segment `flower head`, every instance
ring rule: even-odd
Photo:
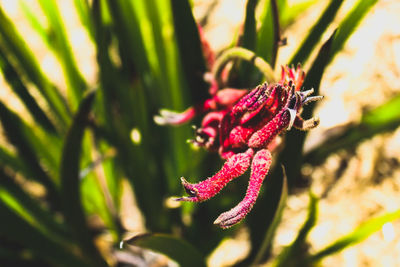
[[[310,96],[314,90],[300,91],[305,75],[299,64],[296,69],[286,66],[282,67],[281,78],[278,83],[271,84],[265,83],[251,90],[229,88],[215,91],[210,90],[211,98],[181,113],[175,113],[162,111],[160,116],[155,118],[157,123],[164,124],[180,124],[188,121],[196,115],[205,114],[200,128],[196,129],[194,139],[192,143],[210,150],[218,151],[222,158],[226,160],[221,169],[214,175],[198,183],[193,184],[188,182],[182,176],[181,181],[188,196],[176,199],[180,201],[200,202],[207,200],[220,192],[233,179],[242,175],[250,167],[251,171],[249,183],[245,197],[240,203],[230,210],[221,214],[214,222],[223,228],[227,228],[241,221],[252,208],[256,200],[263,181],[267,174],[272,160],[271,151],[276,147],[277,139],[281,133],[294,127],[302,130],[306,130],[316,127],[319,122],[318,118],[303,120],[301,116],[302,107],[308,103],[323,98],[319,96]]]

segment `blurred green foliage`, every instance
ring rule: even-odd
[[[31,25],[60,63],[66,83],[66,93],[56,87],[42,69],[29,45],[0,6],[0,71],[15,95],[23,104],[33,120],[26,120],[26,115],[14,113],[6,103],[0,101],[0,120],[7,144],[0,146],[0,266],[116,266],[114,253],[127,230],[121,222],[122,180],[129,181],[149,232],[162,234],[139,235],[125,243],[164,253],[183,266],[204,266],[206,256],[215,249],[223,238],[232,235],[235,229],[223,231],[211,225],[211,219],[241,197],[240,185],[232,186],[230,191],[205,205],[186,205],[181,209],[170,209],[164,204],[167,197],[182,194],[179,176],[203,177],[217,170],[221,162],[211,155],[206,157],[204,151],[192,149],[185,141],[193,135],[189,125],[174,128],[157,126],[152,117],[163,107],[180,110],[206,99],[208,86],[202,77],[208,68],[202,53],[201,39],[189,0],[74,0],[75,10],[96,51],[97,83],[90,85],[79,69],[76,58],[72,51],[57,0],[37,0],[42,12],[36,12],[22,0],[21,7]],[[343,134],[327,144],[322,144],[303,157],[302,150],[306,133],[290,132],[286,140],[286,146],[277,159],[286,167],[287,175],[279,165],[272,170],[264,191],[255,208],[246,221],[250,233],[251,251],[248,257],[237,265],[259,264],[267,261],[274,234],[284,208],[288,187],[292,187],[303,163],[319,164],[331,153],[379,133],[392,130],[399,125],[400,115],[397,98],[365,114],[360,123],[350,126]],[[321,39],[344,1],[331,0],[315,25],[308,25],[310,31],[293,55],[291,63],[311,64],[304,86],[317,92],[325,68],[339,51],[376,0],[360,0],[341,22],[338,28],[325,43],[321,44]],[[291,6],[284,0],[260,1],[248,0],[240,45],[274,67],[281,42],[281,33],[303,11],[312,7],[316,1],[307,1]],[[399,211],[373,220],[314,255],[303,249],[307,234],[315,224],[317,199],[311,194],[308,218],[295,241],[276,259],[275,264],[282,266],[296,265],[300,262],[312,265],[319,260],[361,240],[378,229],[383,223],[399,217]],[[249,64],[234,64],[232,85],[249,87],[266,79],[253,65]],[[108,233],[111,237],[109,254],[93,242],[102,238],[102,233]],[[36,194],[24,186],[27,180],[45,190],[43,194]],[[101,219],[101,226],[94,227],[87,218],[97,216]],[[309,105],[304,112],[311,116],[313,106]],[[132,131],[139,135],[139,141],[131,139]],[[314,49],[320,50],[315,58],[309,58]],[[255,9],[261,5],[261,17],[256,16]],[[45,18],[39,18],[39,13],[44,14]]]

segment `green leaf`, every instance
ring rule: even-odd
[[[88,266],[87,264],[72,253],[72,249],[64,246],[64,244],[60,243],[52,238],[52,236],[47,236],[43,233],[16,214],[0,199],[0,213],[2,216],[2,227],[0,227],[0,235],[4,236],[13,241],[29,249],[34,253],[55,266]]]
[[[110,12],[113,25],[116,35],[118,38],[121,60],[125,70],[130,74],[133,72],[144,76],[149,74],[150,69],[148,55],[145,49],[145,45],[139,24],[139,19],[133,9],[131,1],[120,1],[111,0],[107,1]],[[105,7],[99,6],[100,13]],[[97,44],[100,45],[99,40],[95,40]],[[100,21],[96,23],[99,25]]]
[[[35,121],[45,129],[53,133],[56,131],[55,127],[49,118],[37,103],[28,90],[22,81],[16,70],[14,68],[3,53],[3,52],[0,48],[0,68],[5,78],[15,93],[20,99],[24,104],[35,120]]]
[[[255,51],[256,45],[256,25],[255,10],[258,3],[258,0],[248,0],[247,2],[246,9],[246,13],[244,25],[244,31],[241,46],[252,51]]]
[[[278,46],[280,41],[280,27],[278,10],[280,5],[281,6],[284,4],[282,0],[278,3],[277,0],[270,0],[265,2],[261,20],[261,24],[258,35],[257,42],[256,50],[256,54],[261,57],[265,60],[274,68],[278,50]]]
[[[94,27],[93,22],[91,17],[90,8],[89,4],[87,0],[74,0],[75,10],[76,8],[77,13],[82,24],[88,32],[91,39],[94,40]]]
[[[393,131],[400,126],[400,111],[398,107],[400,106],[400,96],[396,96],[385,103],[363,114],[360,122],[356,123],[351,123],[346,126],[339,126],[339,134],[329,137],[329,141],[309,151],[304,157],[304,161],[311,164],[319,164],[325,160],[330,154],[342,149],[351,149],[358,145],[362,141],[381,133]]]
[[[12,58],[15,64],[15,68],[23,72],[36,86],[41,95],[46,99],[47,103],[55,115],[58,120],[59,124],[58,126],[64,129],[70,120],[70,115],[69,110],[65,101],[58,90],[54,87],[43,73],[31,50],[29,50],[28,46],[18,33],[10,20],[6,16],[0,7],[0,48],[3,54],[7,56],[9,60]]]
[[[109,143],[116,147],[118,151],[115,165],[121,166],[126,176],[132,184],[138,201],[138,205],[146,218],[147,228],[154,230],[166,230],[165,222],[169,218],[164,212],[162,205],[162,200],[166,193],[164,188],[165,176],[159,162],[154,161],[154,157],[162,158],[161,153],[151,153],[151,151],[160,151],[160,146],[153,146],[154,139],[161,138],[155,134],[160,129],[151,129],[150,118],[151,114],[149,111],[147,89],[143,84],[148,85],[148,81],[154,83],[153,79],[149,72],[146,54],[136,58],[139,64],[143,58],[145,65],[136,65],[134,74],[138,74],[142,77],[146,76],[147,82],[134,78],[134,86],[131,85],[131,64],[129,57],[123,65],[123,71],[129,73],[129,82],[115,67],[109,58],[107,43],[107,29],[101,23],[101,6],[98,2],[94,2],[93,9],[96,37],[98,61],[100,70],[101,90],[99,96],[106,112],[104,113],[106,130],[103,135]],[[133,25],[132,17],[136,19],[136,13],[132,11],[131,2],[125,1],[110,1],[109,4],[117,36],[120,38],[120,52],[122,57],[124,49],[133,50],[128,42],[137,40],[137,46],[144,49],[140,32],[137,26]],[[141,131],[142,140],[139,145],[134,145],[130,137],[130,132],[134,126]],[[125,23],[121,14],[125,14],[130,22]],[[123,33],[122,29],[131,30],[128,26],[134,31]],[[134,38],[133,34],[139,34],[138,39]],[[158,96],[160,88],[156,87]],[[131,41],[128,35],[132,35]]]
[[[280,20],[281,28],[284,29],[286,28],[295,21],[298,17],[298,16],[302,14],[308,9],[318,2],[318,0],[307,0],[296,3],[292,3],[289,7],[286,2],[282,5],[280,7],[281,12],[280,13]]]
[[[389,222],[396,220],[400,218],[400,210],[386,214],[376,218],[371,219],[368,221],[362,224],[355,230],[351,233],[340,238],[330,244],[321,250],[310,256],[306,259],[310,262],[315,262],[319,261],[325,257],[329,256],[338,252],[350,246],[362,241],[368,237],[375,232],[381,229],[383,225]]]
[[[303,41],[291,59],[289,60],[290,64],[296,64],[301,63],[303,66],[304,64],[319,41],[321,37],[328,27],[332,22],[335,17],[338,10],[343,2],[343,0],[331,0],[331,2],[314,25],[310,31],[308,35]]]
[[[74,235],[74,237],[79,243],[82,251],[92,263],[95,266],[108,266],[94,245],[92,237],[86,221],[85,214],[82,206],[80,190],[79,170],[80,166],[80,158],[82,146],[82,141],[84,130],[87,125],[88,116],[95,97],[95,92],[90,92],[84,99],[80,105],[77,113],[74,117],[73,123],[68,131],[63,148],[60,170],[61,186],[61,194],[63,202],[65,219],[67,223]]]
[[[317,197],[310,192],[309,195],[310,199],[309,203],[307,219],[301,228],[296,238],[291,245],[287,246],[281,253],[274,262],[273,266],[283,266],[281,267],[290,266],[297,266],[301,265],[305,254],[306,240],[307,235],[315,224],[317,219]]]
[[[18,155],[24,162],[24,168],[28,169],[33,175],[32,177],[26,177],[26,178],[34,179],[45,186],[47,191],[47,195],[52,204],[53,204],[57,207],[59,204],[58,190],[56,188],[53,180],[41,165],[38,156],[42,150],[34,149],[41,145],[41,143],[35,135],[33,130],[24,123],[20,117],[11,111],[0,101],[0,120],[8,140],[16,148]]]
[[[205,259],[201,254],[195,247],[181,239],[175,237],[171,235],[163,234],[143,234],[134,237],[130,239],[122,242],[131,245],[138,246],[143,248],[152,250],[163,254],[175,261],[181,266],[206,266]]]
[[[271,246],[270,245],[275,233],[276,226],[278,225],[283,208],[286,202],[287,190],[287,183],[286,172],[284,168],[279,165],[272,169],[265,179],[265,187],[264,191],[258,198],[257,202],[252,211],[247,218],[247,222],[250,233],[250,238],[252,247],[248,257],[239,264],[239,266],[249,266],[257,260],[257,262],[263,262],[269,255]]]
[[[347,15],[341,23],[339,24],[338,31],[333,42],[329,61],[331,61],[342,48],[347,40],[351,35],[364,17],[373,6],[375,4],[379,1],[377,0],[360,0],[351,11]]]
[[[6,166],[15,172],[17,172],[21,173],[26,177],[30,177],[32,174],[29,170],[25,165],[22,159],[7,149],[3,147],[0,146],[0,161],[3,166]]]
[[[37,32],[43,41],[47,46],[51,48],[52,42],[51,44],[51,39],[46,29],[39,20],[37,16],[32,11],[29,7],[26,1],[20,0],[18,0],[19,4],[26,18],[30,24],[33,29]]]
[[[13,202],[14,211],[18,213],[22,217],[28,221],[34,226],[41,230],[45,234],[59,240],[63,240],[63,242],[72,244],[65,227],[53,217],[53,214],[49,210],[44,208],[40,203],[21,188],[22,185],[16,183],[15,178],[10,176],[6,171],[0,169],[0,198],[6,203]]]
[[[248,0],[246,6],[246,12],[244,26],[244,30],[243,34],[240,39],[240,46],[254,52],[256,49],[257,32],[256,31],[256,23],[255,10],[259,0]],[[259,82],[259,72],[255,72],[253,64],[243,61],[238,62],[239,73],[239,77],[238,86],[244,87],[253,86],[254,81],[257,85]]]
[[[82,98],[83,94],[86,89],[86,83],[84,79],[81,75],[76,65],[76,63],[70,47],[61,16],[56,3],[55,0],[39,0],[40,5],[48,21],[48,30],[51,37],[49,40],[55,54],[58,57],[66,78],[67,84],[67,94],[73,111],[77,108],[78,104]]]
[[[258,252],[254,260],[253,265],[260,264],[267,257],[277,228],[280,222],[284,209],[286,205],[286,201],[288,194],[287,180],[285,170],[282,165],[282,174],[283,172],[282,181],[282,186],[280,189],[280,198],[274,214],[273,219],[269,226],[264,239]]]
[[[207,85],[202,77],[206,71],[206,66],[204,60],[198,29],[192,13],[190,5],[188,0],[170,0],[171,5],[175,32],[182,68],[192,95],[192,99],[194,103],[200,102],[208,97],[207,90]]]
[[[285,165],[290,167],[287,171],[289,186],[292,186],[298,176],[303,160],[303,147],[307,132],[295,130],[293,130],[286,133],[285,138],[285,147],[279,155],[279,160]],[[303,86],[306,89],[314,88],[314,95],[318,95],[321,80],[326,66],[330,57],[331,46],[335,36],[335,31],[325,43],[320,50],[310,69],[307,73]],[[311,117],[315,106],[315,102],[304,107],[302,117],[307,119]]]

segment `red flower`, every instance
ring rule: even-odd
[[[301,130],[306,130],[316,127],[319,122],[318,118],[303,120],[300,115],[303,106],[309,102],[319,100],[321,96],[310,97],[314,90],[300,91],[305,75],[299,66],[295,69],[282,66],[282,75],[279,83],[269,84],[265,83],[250,91],[239,89],[225,89],[215,92],[210,99],[199,105],[190,108],[181,114],[167,111],[161,111],[161,115],[154,119],[160,124],[180,124],[188,121],[198,114],[207,113],[204,117],[200,128],[196,129],[195,138],[192,142],[197,145],[205,147],[210,150],[218,150],[219,154],[226,160],[221,170],[214,175],[203,181],[195,184],[188,183],[182,176],[181,180],[184,188],[188,195],[176,200],[196,202],[204,201],[214,196],[228,183],[235,178],[241,175],[250,167],[251,171],[249,184],[244,198],[237,206],[222,214],[213,222],[223,228],[227,228],[241,221],[253,207],[264,179],[268,172],[272,160],[271,152],[276,146],[277,138],[279,134],[294,127]]]

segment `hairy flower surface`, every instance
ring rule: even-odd
[[[209,199],[221,191],[229,182],[245,173],[249,166],[251,170],[249,182],[246,194],[242,201],[230,210],[221,214],[214,223],[223,228],[228,228],[241,221],[251,210],[258,196],[262,183],[268,172],[272,160],[271,151],[277,146],[277,138],[281,133],[294,127],[301,130],[306,130],[316,127],[319,122],[318,118],[303,120],[301,116],[302,107],[309,102],[319,100],[322,96],[310,96],[314,90],[300,91],[305,75],[299,65],[296,69],[285,66],[282,70],[281,78],[278,83],[272,84],[265,83],[250,91],[242,89],[234,89],[230,88],[214,91],[211,98],[196,106],[188,109],[182,113],[177,113],[163,110],[155,120],[160,124],[180,124],[188,121],[198,114],[205,114],[200,128],[196,129],[195,138],[192,142],[197,145],[218,152],[226,161],[220,170],[214,175],[196,184],[189,183],[182,177],[182,184],[188,196],[176,199],[180,201],[202,202]]]

